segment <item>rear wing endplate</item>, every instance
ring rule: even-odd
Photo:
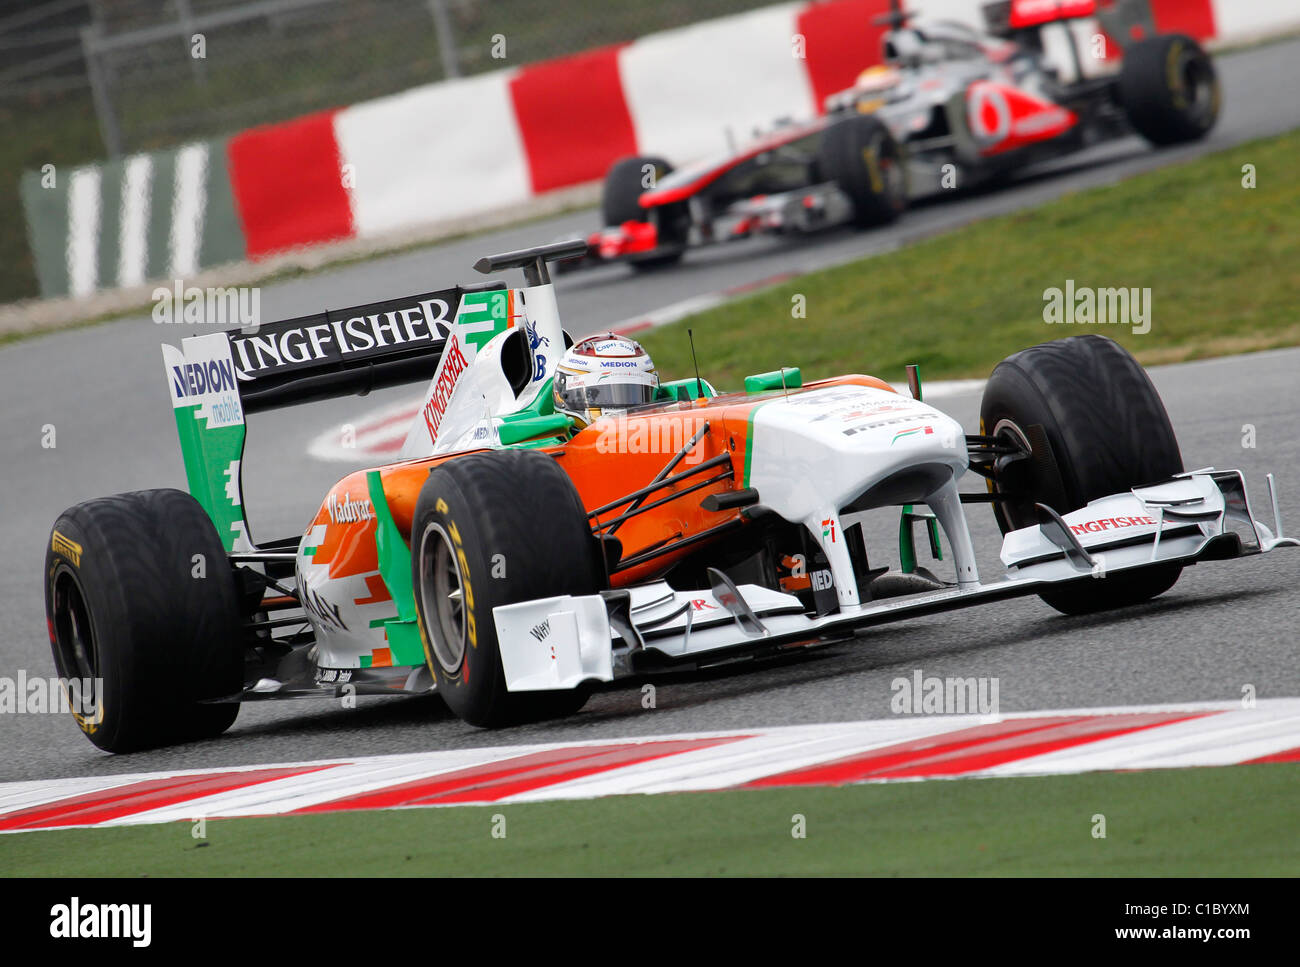
[[[504,283],[495,281],[473,286],[461,286],[238,330],[221,331],[183,339],[181,347],[162,345],[166,376],[190,491],[211,517],[228,552],[253,550],[243,507],[240,465],[242,460],[248,413],[430,379],[436,370],[454,320],[467,295],[504,289]]]

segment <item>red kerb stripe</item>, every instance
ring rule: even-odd
[[[1006,762],[1016,761],[1145,729],[1197,718],[1213,713],[1140,713],[1090,716],[1059,716],[1011,719],[901,743],[824,764],[762,778],[747,784],[752,787],[835,784],[881,779],[952,776],[981,771]]]
[[[1212,0],[1151,0],[1151,6],[1157,29],[1162,33],[1184,33],[1200,41],[1215,38],[1217,31]]]
[[[279,124],[255,128],[231,138],[228,144],[229,167],[232,187],[250,258],[313,244],[352,237],[354,232],[350,199],[345,185],[340,151],[335,135],[333,110]],[[355,178],[365,177],[364,172],[356,172]]]
[[[1250,760],[1241,764],[1256,764],[1300,762],[1300,745],[1293,748]]]
[[[0,815],[0,831],[95,824],[278,779],[307,774],[335,767],[331,764],[322,766],[273,768],[143,780],[112,788],[78,795]]]
[[[825,97],[851,87],[862,70],[881,62],[881,40],[886,28],[872,23],[873,19],[889,11],[889,0],[835,0],[835,2],[812,3],[804,7],[797,16],[796,31],[805,39],[805,66],[813,92],[813,108],[818,114],[823,113]]]
[[[750,736],[736,736],[705,739],[688,739],[612,744],[550,750],[518,756],[492,763],[470,767],[376,791],[303,808],[296,811],[305,813],[347,810],[497,801],[509,796],[595,774],[668,756],[730,743]]]
[[[619,44],[522,68],[508,83],[530,170],[532,189],[535,193],[601,179],[613,161],[636,153],[635,131],[624,94],[618,67]]]

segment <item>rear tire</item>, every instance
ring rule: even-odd
[[[119,753],[216,736],[228,729],[238,715],[238,703],[202,704],[201,700],[233,695],[242,689],[241,615],[234,576],[215,528],[195,498],[178,490],[163,489],[129,493],[85,502],[68,509],[56,520],[45,558],[45,602],[57,675],[66,680],[100,679],[102,684],[74,714],[81,730],[99,749]]]
[[[639,204],[640,197],[646,190],[647,168],[653,169],[651,185],[674,170],[663,158],[651,156],[635,156],[622,159],[612,165],[606,177],[602,195],[602,215],[605,226],[617,226],[629,221],[654,222],[658,233],[658,246],[653,252],[628,257],[627,262],[637,269],[651,269],[674,264],[684,256],[689,232],[689,211],[685,201],[646,209]]]
[[[428,663],[440,693],[453,712],[473,726],[490,727],[573,714],[585,704],[589,691],[584,688],[551,692],[509,693],[506,686],[493,614],[495,606],[566,594],[585,595],[597,593],[603,578],[585,511],[572,482],[553,457],[532,450],[502,450],[460,457],[435,467],[423,486],[414,513],[412,531],[412,576],[420,628]]]
[[[1204,138],[1217,122],[1221,101],[1220,87],[1212,60],[1196,41],[1184,35],[1169,34],[1143,40],[1125,48],[1119,82],[1120,101],[1133,128],[1151,143],[1160,146],[1189,142]]]
[[[1183,471],[1182,457],[1167,413],[1147,374],[1131,355],[1112,339],[1086,334],[1043,344],[1018,352],[998,364],[985,387],[981,408],[981,433],[1031,439],[1040,425],[1053,460],[1042,460],[1043,454],[1010,465],[992,486],[996,492],[1025,494],[1023,500],[995,504],[995,514],[1002,533],[1039,523],[1034,503],[1043,503],[1063,515],[1095,499],[1168,478]],[[1161,565],[1099,579],[1089,578],[1040,592],[1042,599],[1062,613],[1080,614],[1141,603],[1171,588],[1181,572],[1181,565]]]
[[[824,131],[819,149],[819,162],[823,177],[836,183],[849,198],[853,206],[853,222],[861,228],[892,223],[905,210],[907,203],[906,178],[902,150],[884,123],[872,115],[851,115],[829,125]]]

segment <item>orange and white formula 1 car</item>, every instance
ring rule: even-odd
[[[978,436],[922,400],[919,379],[908,395],[871,376],[853,374],[805,382],[795,367],[751,376],[739,392],[719,392],[701,377],[660,384],[649,402],[580,427],[553,404],[552,381],[566,343],[547,267],[583,246],[579,240],[481,259],[478,270],[524,269],[524,287],[488,282],[267,325],[255,332],[215,332],[162,348],[190,491],[151,490],[91,500],[68,509],[53,523],[44,574],[51,643],[60,675],[87,683],[76,721],[99,748],[122,751],[215,735],[232,725],[241,701],[310,695],[436,693],[465,721],[483,726],[576,712],[601,682],[849,639],[867,626],[1034,593],[1067,614],[1120,607],[1158,596],[1192,563],[1269,552],[1285,544],[1270,476],[1268,524],[1254,513],[1239,471],[1185,470],[1168,416],[1144,371],[1116,342],[1088,334],[1025,349],[998,364],[986,386]],[[297,534],[265,540],[248,528],[240,484],[246,417],[261,410],[415,380],[428,384],[399,461],[346,475],[327,492]],[[968,503],[991,504],[1001,529],[1003,574],[979,575],[965,513]],[[869,514],[904,508],[896,567],[878,566],[886,553],[866,546],[862,525]],[[928,529],[933,552],[951,554],[943,578],[916,564],[912,524]],[[1076,402],[1084,397],[1115,402],[1104,421]],[[982,485],[962,490],[968,472]]]

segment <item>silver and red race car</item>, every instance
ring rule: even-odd
[[[854,87],[827,98],[825,115],[803,123],[783,122],[739,149],[676,169],[660,157],[629,157],[616,162],[607,173],[602,200],[603,229],[589,236],[585,263],[619,259],[641,269],[675,263],[690,246],[742,238],[761,232],[808,232],[847,222],[863,227],[893,222],[913,199],[989,183],[1032,164],[1069,154],[1104,140],[1138,134],[1156,146],[1204,138],[1218,120],[1220,93],[1212,58],[1191,38],[1175,34],[1157,35],[1146,0],[1127,0],[1104,7],[1093,0],[1001,0],[985,5],[986,33],[947,20],[919,25],[895,2],[883,40],[883,62],[863,72]],[[1081,36],[1081,26],[1100,23],[1103,33]],[[1122,43],[1122,60],[1116,66],[1107,49]]]

